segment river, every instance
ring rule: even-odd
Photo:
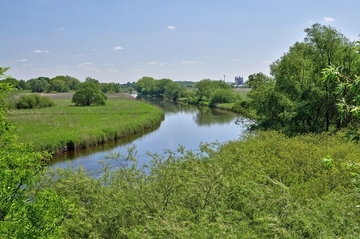
[[[158,128],[151,129],[138,135],[135,135],[92,148],[69,152],[61,157],[54,157],[50,166],[51,168],[63,167],[61,168],[82,166],[88,171],[95,172],[101,168],[98,163],[114,153],[127,154],[127,149],[132,146],[136,146],[136,157],[140,166],[150,162],[151,158],[147,153],[153,153],[162,154],[167,150],[175,151],[181,145],[187,150],[198,150],[200,143],[206,143],[217,142],[224,143],[228,141],[238,139],[246,129],[246,124],[235,124],[236,121],[248,122],[246,119],[232,112],[213,108],[201,107],[174,102],[144,97],[139,99],[155,105],[161,108],[165,113],[165,117]]]

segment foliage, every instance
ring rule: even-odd
[[[32,146],[17,142],[16,138],[12,133],[10,125],[5,117],[6,109],[6,105],[4,105],[4,99],[11,86],[7,84],[0,83],[0,203],[0,234],[2,238],[47,238],[56,232],[56,228],[66,216],[66,202],[52,188],[44,188],[38,187],[38,177],[43,171],[50,158],[49,154],[41,152],[34,152]],[[0,68],[0,79],[5,72],[4,68]]]
[[[219,103],[230,103],[235,101],[236,96],[232,89],[231,90],[227,89],[223,89],[219,88],[221,89],[217,89],[211,93],[209,100],[209,104],[210,106],[214,106]]]
[[[359,142],[360,138],[359,127],[360,112],[359,108],[360,104],[360,76],[357,75],[353,76],[346,75],[345,73],[342,73],[340,67],[335,68],[335,67],[331,65],[323,70],[323,78],[324,82],[335,84],[336,86],[334,94],[336,95],[338,100],[336,105],[339,115],[339,123],[342,124],[349,125],[348,130],[346,136],[349,140]],[[357,50],[360,48],[360,42],[359,40],[356,49]],[[359,51],[355,52],[359,53]]]
[[[146,95],[151,94],[152,90],[151,92],[152,85],[154,84],[155,79],[151,77],[144,76],[135,83],[134,89],[140,94]]]
[[[34,78],[27,81],[27,82],[29,85],[32,92],[36,92],[41,93],[46,91],[49,87],[50,86],[49,81],[50,83],[50,78],[46,77],[37,77],[39,78]]]
[[[102,92],[105,93],[119,93],[120,91],[120,84],[118,84],[111,82],[113,83],[100,83]]]
[[[262,85],[272,81],[274,80],[270,77],[261,72],[260,72],[258,73],[257,73],[249,75],[248,80],[246,83],[249,88],[255,89]]]
[[[134,87],[137,92],[142,95],[150,95],[156,97],[161,97],[172,100],[176,100],[184,95],[184,89],[180,84],[169,79],[164,78],[159,80],[157,80],[151,77],[143,77],[136,82]]]
[[[211,93],[215,90],[218,89],[222,89],[230,91],[228,92],[232,91],[232,87],[223,81],[219,80],[219,81],[207,79],[203,79],[202,81],[196,82],[195,87],[197,91],[198,99],[200,100],[205,98],[208,99],[211,97]]]
[[[14,103],[14,107],[18,109],[31,109],[40,108],[53,107],[55,104],[53,100],[52,101],[49,97],[38,95],[40,94],[28,94],[24,95],[21,95],[20,98],[16,99]]]
[[[259,117],[259,126],[265,128],[270,128],[280,130],[290,135],[301,133],[328,131],[332,129],[338,130],[350,124],[352,119],[340,120],[340,116],[336,106],[339,96],[336,90],[336,82],[329,80],[324,82],[322,73],[323,69],[332,64],[341,66],[339,72],[353,76],[360,73],[360,59],[356,54],[354,50],[354,43],[350,41],[334,28],[318,24],[314,24],[311,28],[304,29],[307,34],[303,42],[296,42],[289,50],[289,51],[271,65],[271,73],[274,78],[273,83],[263,82],[252,91],[249,95],[252,107],[256,110]],[[352,97],[350,92],[344,90],[341,94],[346,97]]]
[[[72,100],[76,105],[84,106],[97,105],[104,105],[106,104],[107,96],[101,91],[100,86],[96,84],[91,81],[87,81],[85,82],[80,84],[79,86],[79,90],[74,93]]]
[[[328,135],[310,135],[290,138],[275,132],[260,132],[255,136],[249,136],[243,141],[230,142],[224,145],[214,144],[202,144],[198,151],[186,151],[181,146],[177,152],[167,151],[163,155],[149,154],[152,158],[152,163],[143,168],[136,164],[136,148],[130,148],[128,155],[113,154],[110,159],[103,162],[103,171],[96,179],[83,170],[62,170],[55,172],[51,179],[42,181],[44,187],[50,187],[63,196],[72,199],[76,209],[61,226],[62,237],[68,238],[240,238],[357,238],[360,234],[358,223],[360,212],[356,206],[358,202],[358,193],[352,181],[350,164],[358,163],[359,153],[357,146],[346,144],[341,138]],[[329,155],[325,161],[323,155]]]

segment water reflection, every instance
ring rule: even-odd
[[[63,153],[59,155],[54,155],[51,160],[50,165],[57,164],[71,160],[83,157],[97,153],[102,152],[108,152],[120,145],[125,145],[129,144],[137,139],[145,136],[152,133],[157,130],[160,126],[160,124],[147,129],[143,131],[126,137],[120,138],[114,141],[110,141],[104,144],[97,145],[93,147],[86,148],[73,151],[68,151]]]
[[[89,171],[93,172],[101,168],[97,162],[102,160],[114,152],[126,155],[128,148],[132,145],[136,145],[136,157],[141,165],[147,163],[152,159],[147,153],[163,154],[167,150],[175,151],[179,146],[183,146],[187,150],[198,150],[200,143],[206,142],[210,143],[216,141],[222,143],[232,140],[238,140],[246,129],[244,125],[235,124],[235,121],[241,117],[232,112],[223,110],[202,107],[169,101],[160,100],[155,98],[143,97],[138,97],[138,100],[148,102],[161,108],[165,113],[164,119],[161,123],[160,127],[151,129],[144,133],[127,137],[122,139],[92,148],[67,153],[62,157],[57,157],[53,159],[52,167],[66,167],[71,166],[76,168],[80,165]]]
[[[202,107],[186,104],[179,102],[174,102],[166,100],[161,100],[161,99],[143,96],[138,96],[137,99],[141,101],[148,102],[159,107],[169,114],[169,112],[176,113],[180,113],[178,112],[192,114],[194,120],[198,126],[208,126],[213,124],[217,124],[219,125],[228,123],[234,121],[234,113],[229,111],[221,110],[216,108]]]

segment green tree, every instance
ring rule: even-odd
[[[80,82],[77,78],[66,75],[64,78],[64,80],[68,87],[71,91],[75,91],[78,90]]]
[[[217,89],[211,93],[209,100],[209,105],[211,106],[215,106],[216,104],[223,103],[230,103],[235,101],[236,97],[236,96],[233,90],[225,89]]]
[[[12,132],[12,128],[5,117],[6,109],[4,102],[6,95],[11,88],[9,84],[0,83],[0,234],[2,238],[47,238],[56,232],[57,227],[65,218],[67,209],[65,200],[56,193],[53,189],[39,187],[39,177],[43,172],[50,158],[49,154],[45,152],[34,152],[31,146],[18,142],[15,136]],[[0,67],[0,78],[3,77],[6,70]]]
[[[113,82],[109,83],[100,83],[102,92],[106,93],[110,92],[108,93],[119,93],[120,91],[120,84],[119,84]]]
[[[247,86],[252,87],[250,88],[255,89],[261,85],[271,81],[273,81],[274,80],[270,77],[261,72],[253,74],[252,74],[248,76],[248,81],[246,82]]]
[[[337,104],[336,104],[339,115],[340,124],[345,125],[349,127],[347,134],[347,138],[353,141],[359,142],[360,140],[359,126],[360,112],[360,75],[347,75],[346,73],[342,73],[340,67],[328,66],[323,71],[323,78],[324,82],[331,82],[336,85],[335,93],[337,96]],[[360,53],[360,41],[358,41],[354,52],[358,54]]]
[[[28,84],[25,80],[19,80],[19,89],[24,90],[29,90],[30,88],[29,82]]]
[[[87,81],[80,84],[79,89],[73,96],[72,101],[74,103],[77,105],[87,106],[92,105],[104,105],[106,104],[107,96],[101,91],[100,86],[92,82],[88,81]]]
[[[13,88],[19,88],[19,81],[16,79],[12,77],[6,77],[5,79],[1,80],[1,83],[6,83],[10,84]]]
[[[216,80],[204,79],[195,83],[196,92],[198,99],[197,98],[197,103],[201,102],[199,101],[208,102],[209,99],[211,95],[215,90],[220,89],[227,90],[229,93],[233,91],[232,87],[223,81],[219,80],[219,81]]]
[[[152,87],[155,80],[154,78],[150,77],[144,76],[135,83],[134,88],[138,93],[139,94],[148,95],[146,94],[151,94]]]
[[[100,82],[96,79],[89,77],[88,76],[85,80],[85,82],[89,82],[93,83],[97,85],[100,85]]]
[[[179,98],[183,96],[184,89],[183,88],[179,83],[171,81],[166,84],[163,95],[165,98],[173,100],[177,100]]]
[[[50,79],[51,78],[45,77],[40,77],[36,78],[33,78],[27,81],[27,82],[30,86],[30,90],[33,92],[37,92],[39,93],[44,92],[49,88],[50,84],[49,85]]]
[[[68,92],[70,89],[67,83],[66,82],[66,77],[64,76],[57,76],[53,78],[52,78],[49,83],[50,84],[47,90],[49,92],[53,91],[58,92]]]
[[[337,110],[336,105],[338,98],[336,91],[337,84],[333,81],[323,81],[322,70],[332,64],[339,65],[340,72],[355,75],[360,73],[360,63],[359,58],[354,51],[355,44],[342,35],[339,31],[329,26],[324,26],[319,24],[315,24],[310,28],[304,29],[307,34],[303,42],[297,42],[279,59],[270,65],[271,74],[274,78],[274,83],[272,87],[262,87],[260,89],[254,89],[254,93],[249,94],[253,106],[259,114],[259,125],[268,128],[280,128],[289,134],[329,131],[331,129],[339,129],[346,126],[350,121],[340,121],[340,116]],[[345,90],[342,94],[346,94]]]

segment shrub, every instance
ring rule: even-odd
[[[52,107],[56,104],[48,97],[39,95],[40,94],[30,94],[28,95],[22,95],[19,99],[15,100],[15,108],[20,109],[32,109],[39,108]]]
[[[210,95],[209,104],[210,106],[214,106],[215,104],[222,103],[229,103],[234,102],[236,96],[232,90],[233,89],[217,89]]]

